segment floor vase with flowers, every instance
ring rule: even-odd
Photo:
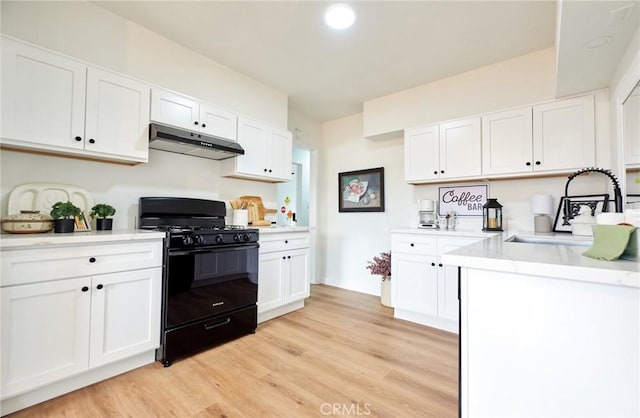
[[[372,260],[367,262],[366,268],[374,275],[381,276],[381,304],[385,306],[391,307],[391,251],[383,252],[378,256],[374,256]]]

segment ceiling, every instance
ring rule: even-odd
[[[93,3],[138,24],[226,66],[288,94],[290,106],[318,121],[325,121],[360,112],[364,101],[538,50],[553,46],[555,41],[556,1],[361,1],[349,2],[356,13],[356,23],[349,29],[337,32],[327,28],[323,21],[323,12],[332,2],[322,1],[130,1],[97,1]]]

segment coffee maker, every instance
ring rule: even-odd
[[[436,203],[434,200],[418,200],[419,218],[419,228],[430,228],[434,229],[437,228],[437,224]]]

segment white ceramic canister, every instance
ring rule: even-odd
[[[248,210],[246,209],[237,209],[233,210],[233,225],[236,225],[246,227],[248,226]]]

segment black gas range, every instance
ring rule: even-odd
[[[144,197],[139,200],[139,224],[141,228],[166,231],[163,276],[162,327],[162,344],[156,357],[167,367],[176,359],[254,332],[257,326],[258,250],[259,231],[255,229],[225,224],[226,206],[224,202],[190,198]]]

